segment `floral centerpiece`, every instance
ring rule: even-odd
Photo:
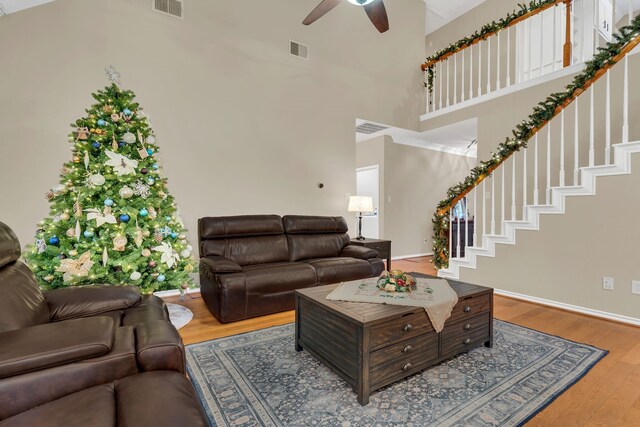
[[[393,270],[390,272],[385,270],[380,276],[376,284],[378,288],[388,292],[410,292],[416,289],[416,279],[401,270]]]

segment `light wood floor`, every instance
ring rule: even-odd
[[[640,426],[640,328],[585,316],[521,301],[495,296],[495,318],[507,321],[575,341],[590,344],[610,351],[608,355],[595,366],[588,374],[528,423],[528,426]],[[193,299],[188,298],[183,304],[194,312],[194,319],[180,331],[185,343],[189,344],[288,323],[295,321],[293,312],[286,312],[228,324],[221,324],[210,314],[199,295],[195,294]],[[393,262],[393,267],[403,270],[434,274],[434,268],[427,257]],[[180,303],[177,298],[167,298],[168,302]]]

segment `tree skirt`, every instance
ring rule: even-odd
[[[367,406],[357,404],[355,392],[339,377],[305,351],[296,352],[294,346],[294,325],[290,324],[187,346],[188,371],[212,426],[278,426],[402,426],[406,427],[443,426],[521,426],[586,374],[608,352],[597,348],[505,322],[495,320],[494,348],[479,347],[373,393]]]
[[[186,325],[192,320],[193,316],[192,311],[185,307],[181,305],[170,303],[166,303],[167,307],[169,311],[170,319],[171,323],[178,329],[180,329]]]

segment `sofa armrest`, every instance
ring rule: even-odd
[[[234,273],[243,271],[240,265],[228,258],[220,256],[208,256],[200,259],[200,264],[201,270],[215,274],[226,273]]]
[[[139,289],[133,286],[114,286],[105,285],[101,286],[93,286],[62,288],[44,292],[44,295],[48,305],[52,321],[58,321],[97,315],[111,311],[127,309],[139,304],[142,298]]]
[[[95,317],[86,319],[75,319],[62,322],[39,325],[0,333],[0,378],[4,378],[100,356],[110,352],[113,344],[115,333],[115,325],[113,319],[109,317]]]
[[[135,329],[137,360],[140,371],[170,370],[185,373],[185,357],[184,346],[181,338],[177,330],[169,321],[163,320],[157,320],[136,324]]]
[[[365,260],[376,258],[380,258],[378,252],[372,249],[361,246],[353,245],[348,245],[343,248],[340,257],[350,257]]]

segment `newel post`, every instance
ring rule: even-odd
[[[567,67],[571,65],[572,52],[571,31],[571,12],[572,0],[565,0],[566,10],[566,23],[565,42],[563,48],[563,67]]]

